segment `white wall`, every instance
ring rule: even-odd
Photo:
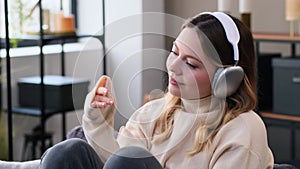
[[[156,0],[154,4],[152,0],[138,0],[124,1],[110,0],[106,2],[106,46],[108,62],[108,75],[112,77],[115,89],[117,100],[117,112],[115,116],[115,128],[118,128],[123,125],[135,110],[141,106],[145,92],[151,91],[158,88],[162,91],[162,71],[164,68],[164,61],[166,55],[158,57],[157,53],[152,53],[151,63],[145,53],[150,48],[162,50],[164,49],[164,39],[160,35],[163,34],[164,28],[163,20],[162,20],[153,14],[148,15],[144,12],[163,12],[163,0]],[[158,68],[159,72],[156,76],[150,77],[145,75],[145,70],[150,70],[149,66],[156,66],[154,69]],[[146,29],[147,24],[144,23],[152,23],[151,28],[155,28],[157,30]],[[152,32],[160,37],[158,38],[152,38],[155,36],[148,36],[148,32]],[[157,19],[149,18],[145,16],[153,16]],[[148,39],[151,43],[145,43]],[[157,59],[153,59],[154,56]]]
[[[137,54],[142,50],[142,19],[141,15],[142,11],[142,1],[138,0],[134,0],[129,3],[128,1],[108,0],[110,1],[106,1],[106,35],[106,46],[108,65],[108,75],[112,78],[114,85],[116,94],[117,110],[115,117],[115,126],[117,128],[126,122],[131,113],[135,110],[134,107],[138,104],[141,97],[141,77],[135,78],[134,74],[141,69],[142,59],[141,55]],[[129,90],[132,85],[135,91]],[[129,98],[134,98],[133,100]]]
[[[166,32],[165,29],[165,24],[166,18],[164,2],[163,0],[148,0],[143,2],[143,10],[144,14],[143,17],[143,53],[142,51],[143,59],[143,69],[141,73],[140,73],[143,78],[142,89],[142,96],[152,93],[159,93],[164,92],[166,87],[164,83],[167,79],[165,79],[166,70],[165,65],[165,61],[169,53],[169,50],[166,50],[165,43]]]

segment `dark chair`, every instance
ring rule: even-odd
[[[42,140],[44,140],[46,142],[48,142],[48,144],[46,144],[46,149],[52,146],[53,144],[52,135],[53,137],[53,132],[51,131],[46,131],[46,132],[43,136],[40,131],[36,131],[34,132],[25,134],[24,137],[24,142],[22,155],[22,159],[23,161],[28,160],[33,160],[37,158],[36,155],[36,149],[40,142],[40,145]],[[26,154],[27,148],[30,143],[31,145],[31,155],[30,157],[26,157]],[[40,152],[43,152],[42,147],[40,147]]]

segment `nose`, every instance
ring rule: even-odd
[[[167,64],[168,71],[173,73],[177,75],[180,75],[182,71],[181,72],[182,63],[183,63],[182,59],[178,56],[170,56],[172,55],[171,53],[168,59]]]

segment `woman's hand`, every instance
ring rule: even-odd
[[[106,87],[107,77],[103,77],[103,78],[100,82],[96,90],[95,96],[92,102],[91,103],[91,107],[94,108],[106,108],[106,107],[114,104],[114,99],[108,97],[109,90]]]

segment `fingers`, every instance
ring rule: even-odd
[[[93,101],[91,104],[91,107],[94,108],[105,108],[110,105],[113,105],[114,103],[114,101],[104,102]]]
[[[114,104],[114,100],[111,98],[105,97],[107,96],[100,95],[96,95],[94,99],[91,104],[91,107],[96,108],[105,108],[107,106],[112,105]]]
[[[96,91],[96,95],[100,95],[107,96],[108,94],[108,89],[104,87],[99,87]]]
[[[91,107],[94,108],[104,108],[110,105],[112,105],[114,104],[114,100],[113,99],[108,97],[108,93],[109,93],[108,89],[105,87],[107,82],[107,77],[103,77],[99,83],[97,87],[94,99],[91,104]]]
[[[107,78],[108,77],[104,76],[99,83],[98,88],[101,87],[105,87],[107,82]]]
[[[96,94],[92,103],[91,102],[91,107],[96,108],[104,108],[109,105],[113,105],[114,104],[114,100],[113,99],[108,97],[108,89],[104,88],[105,87],[101,87],[97,89]]]
[[[114,102],[112,98],[109,98],[105,96],[97,95],[96,95],[94,99],[95,102],[103,102],[109,105],[112,105]]]

